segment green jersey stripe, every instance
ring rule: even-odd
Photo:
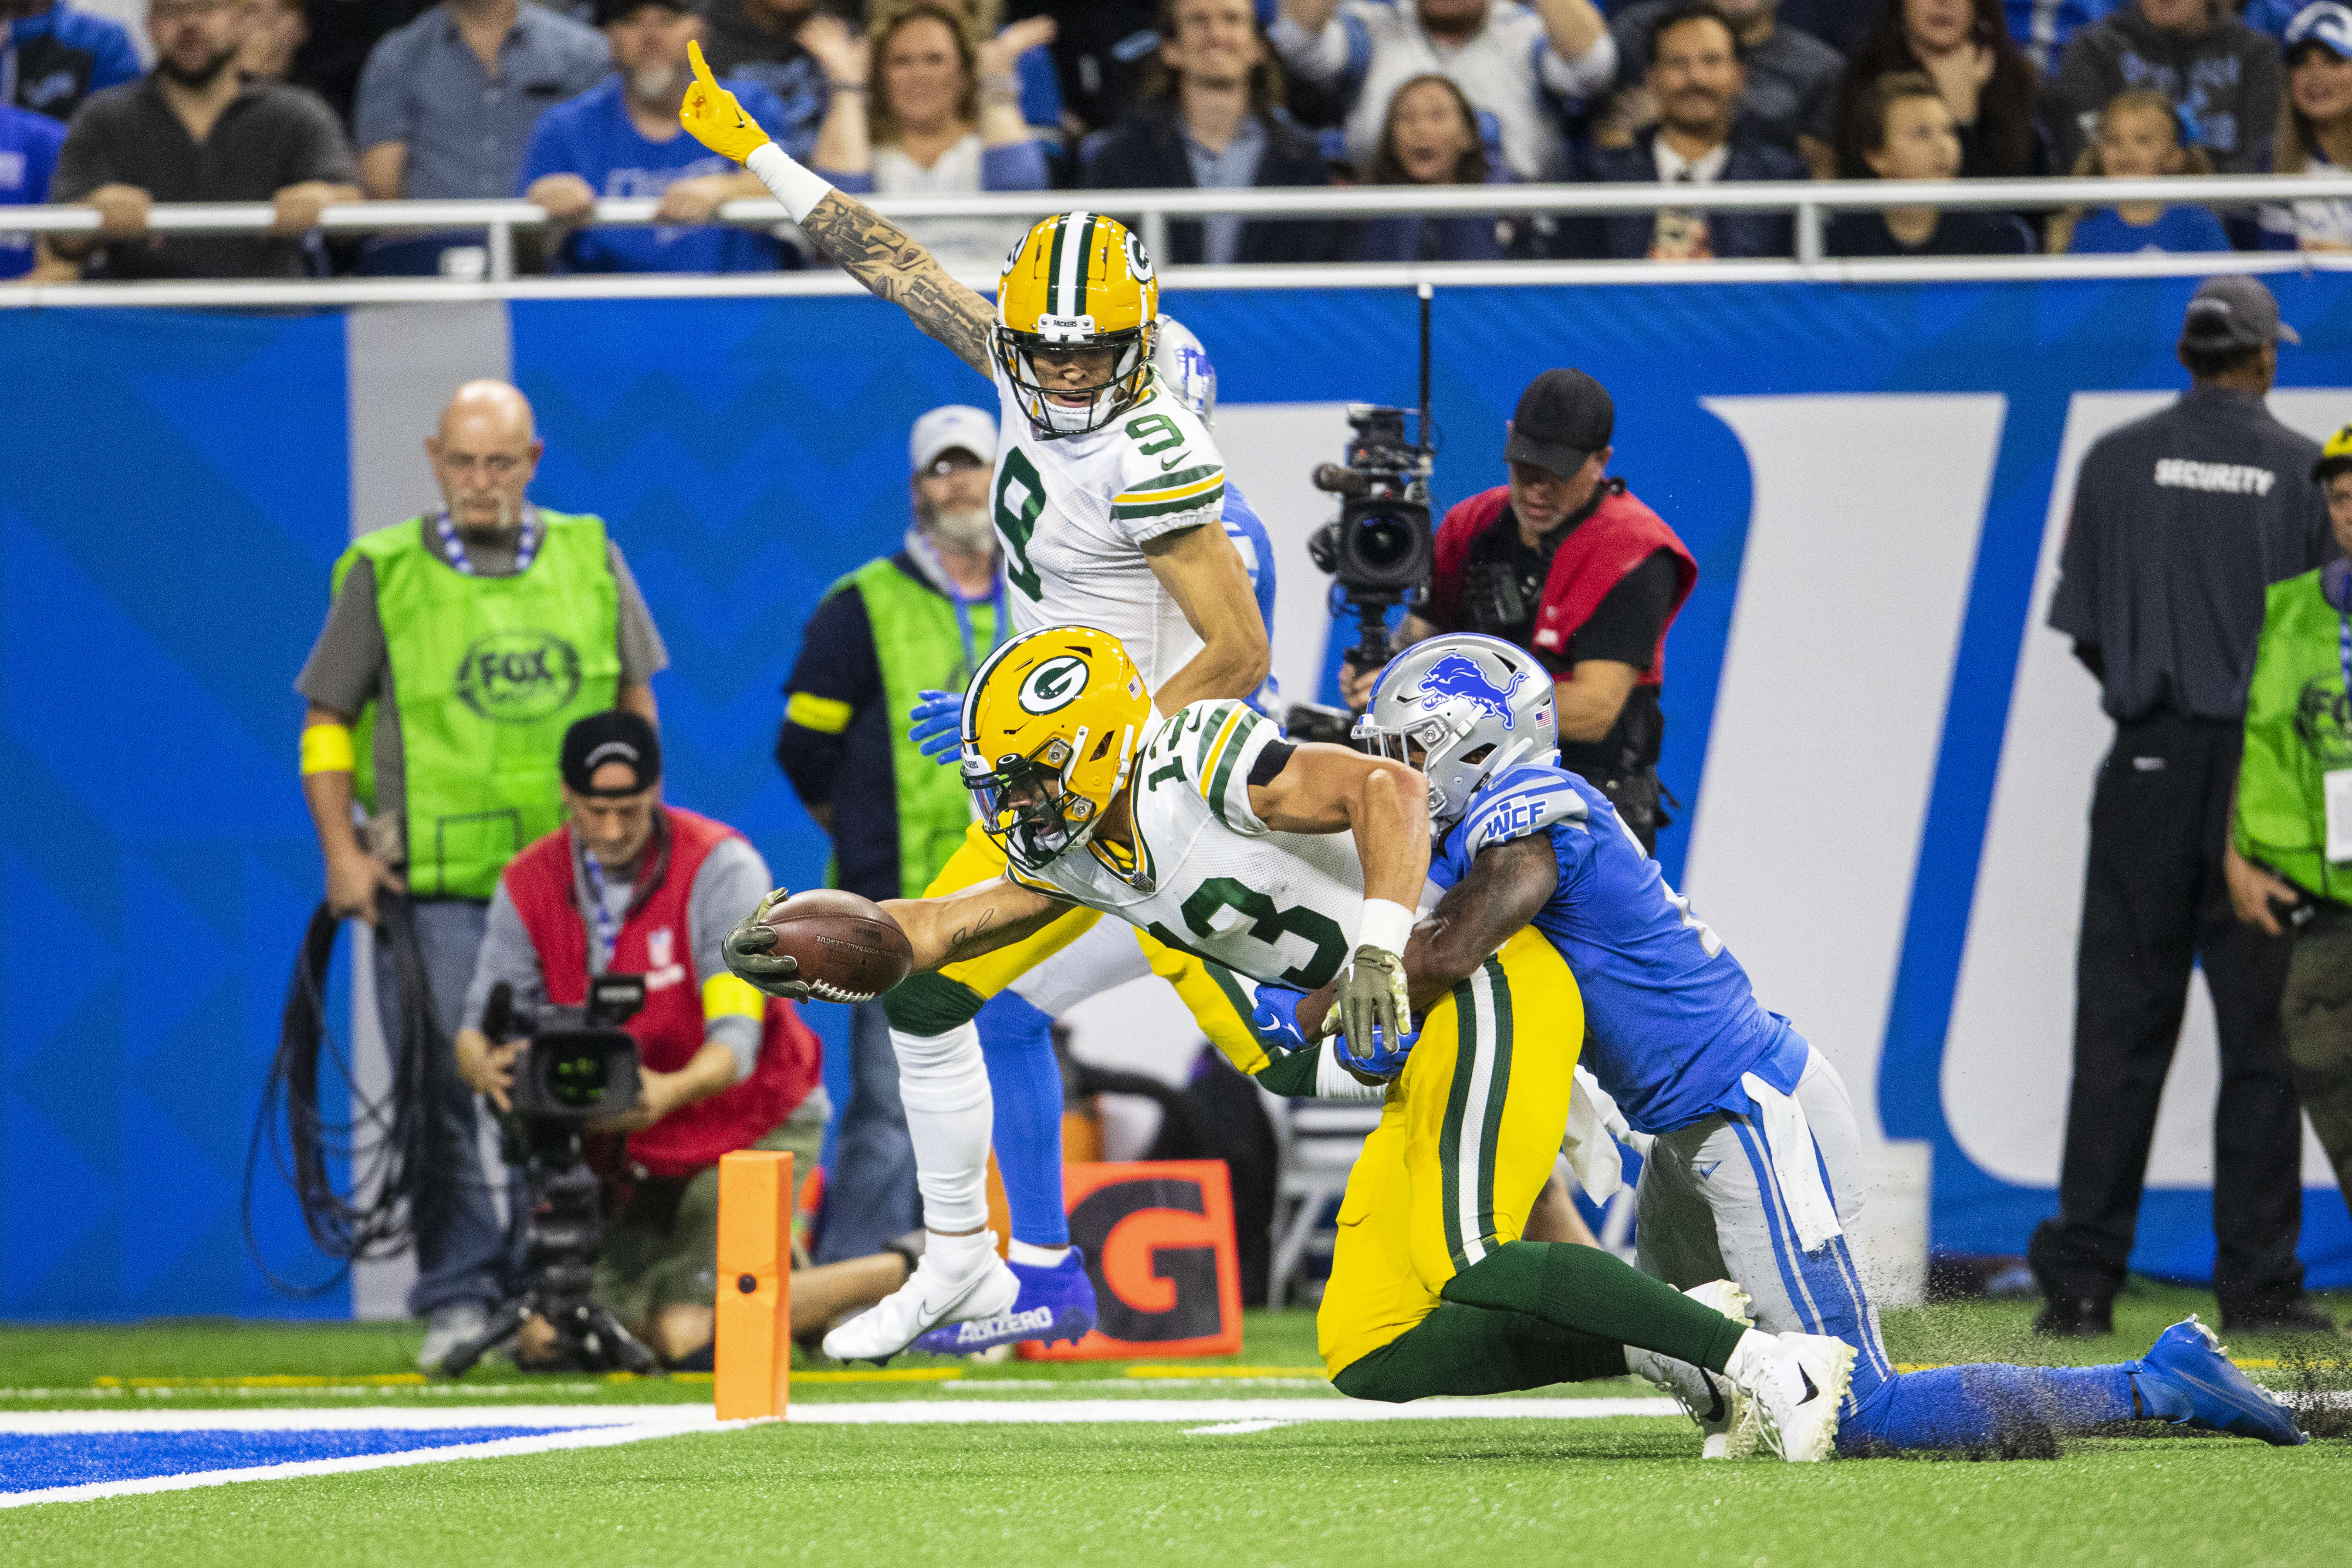
[[[1456,1056],[1446,1108],[1441,1125],[1438,1153],[1442,1180],[1441,1205],[1447,1251],[1458,1268],[1466,1266],[1461,1215],[1459,1163],[1463,1129],[1468,1110],[1477,1064],[1476,1004],[1470,982],[1455,986],[1451,994],[1456,1012]]]
[[[1494,1042],[1477,1172],[1477,1215],[1482,1240],[1495,1235],[1495,1186],[1498,1146],[1511,1066],[1513,1018],[1508,982],[1499,958],[1491,956],[1483,964],[1492,988],[1492,1018],[1486,1033]]]
[[[1236,762],[1247,746],[1259,719],[1244,709],[1231,738],[1224,744],[1205,795],[1212,810],[1221,823],[1229,827],[1234,826],[1225,806],[1225,791]]]
[[[1112,514],[1115,519],[1132,520],[1200,510],[1210,510],[1221,506],[1224,490],[1223,484],[1219,484],[1214,489],[1197,495],[1148,504],[1113,504]]]
[[[1123,494],[1134,495],[1151,491],[1179,488],[1211,479],[1223,471],[1219,466],[1212,464],[1198,466],[1163,476],[1155,477],[1129,487]]]

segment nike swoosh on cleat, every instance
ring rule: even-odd
[[[1819,1396],[1819,1388],[1801,1366],[1800,1371],[1805,1392],[1804,1396],[1798,1404],[1809,1403]]]
[[[1704,1419],[1710,1423],[1722,1421],[1725,1417],[1726,1406],[1721,1388],[1714,1383],[1713,1378],[1703,1376],[1703,1380],[1709,1391],[1713,1400],[1712,1408]]]

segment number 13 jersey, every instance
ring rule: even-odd
[[[1008,870],[1013,879],[1055,897],[1119,917],[1161,941],[1254,979],[1311,991],[1333,978],[1349,953],[1363,900],[1363,873],[1351,833],[1300,834],[1271,830],[1251,811],[1251,779],[1271,746],[1282,749],[1266,763],[1271,773],[1290,750],[1274,724],[1237,700],[1217,700],[1192,703],[1160,724],[1129,777],[1136,863],[1132,877],[1114,869],[1091,844],[1064,854],[1036,874]],[[1422,905],[1434,901],[1435,889],[1427,888]]]
[[[1002,441],[991,489],[992,513],[1004,560],[1013,626],[1023,633],[1056,626],[1088,625],[1118,637],[1153,693],[1202,646],[1144,556],[1142,545],[1167,533],[1221,522],[1224,470],[1213,439],[1193,412],[1162,389],[1155,371],[1138,402],[1101,431],[1048,440],[1038,437],[1000,367],[993,376],[1000,396]]]

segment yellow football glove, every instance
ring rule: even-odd
[[[740,163],[772,140],[762,128],[743,111],[733,95],[716,82],[697,41],[689,40],[689,58],[694,79],[682,103],[679,119],[684,129],[706,147]]]

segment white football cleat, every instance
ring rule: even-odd
[[[1833,1458],[1833,1445],[1857,1352],[1853,1346],[1830,1336],[1784,1332],[1776,1336],[1780,1352],[1759,1369],[1749,1386],[1764,1446],[1788,1462],[1813,1462]]]
[[[908,1349],[920,1336],[943,1323],[995,1317],[1011,1311],[1020,1293],[1019,1279],[993,1250],[993,1237],[988,1248],[976,1249],[976,1265],[959,1274],[936,1244],[927,1249],[912,1273],[894,1294],[835,1327],[823,1340],[824,1353],[836,1361],[870,1360],[880,1363]]]
[[[1628,1346],[1629,1369],[1682,1405],[1703,1433],[1703,1458],[1745,1458],[1753,1454],[1759,1442],[1759,1426],[1753,1398],[1727,1374],[1711,1373],[1693,1363]],[[1752,1329],[1748,1296],[1731,1280],[1717,1280],[1687,1289],[1685,1295]]]

